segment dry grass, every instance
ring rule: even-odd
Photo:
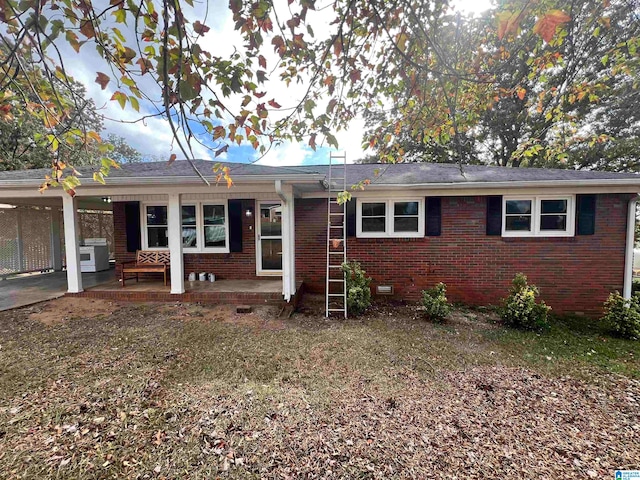
[[[249,315],[237,315],[225,307],[116,304],[75,306],[70,313],[63,299],[44,305],[0,314],[0,477],[21,478],[339,478],[610,478],[615,468],[637,468],[640,456],[639,351],[637,344],[611,339],[600,332],[559,326],[546,336],[508,331],[492,323],[492,315],[458,309],[446,325],[426,324],[411,308],[399,306],[379,308],[367,316],[347,321],[326,320],[317,315],[321,305],[310,300],[303,312],[286,321],[274,319],[276,312],[266,308]],[[58,311],[61,317],[44,322],[40,316]]]

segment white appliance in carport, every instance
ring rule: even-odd
[[[102,238],[88,238],[84,240],[84,245],[79,247],[81,272],[96,272],[109,269],[109,253],[106,239]]]

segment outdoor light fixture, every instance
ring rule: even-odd
[[[253,216],[253,212],[252,208],[247,208],[245,215],[247,218],[251,218]]]
[[[113,200],[109,197],[102,197],[102,201],[105,203],[111,203],[112,201]]]

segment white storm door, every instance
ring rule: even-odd
[[[256,251],[257,255],[257,275],[282,275],[282,204],[278,201],[262,201],[258,203]]]

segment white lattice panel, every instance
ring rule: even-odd
[[[0,211],[0,275],[4,275],[20,271],[20,260],[18,240],[17,209],[6,209],[2,208]]]
[[[31,208],[29,209],[20,209],[22,237],[23,245],[23,271],[32,271],[47,270],[52,268],[51,241],[51,210]]]
[[[0,275],[7,275],[15,273],[48,270],[53,268],[52,259],[52,215],[59,215],[60,221],[61,250],[63,265],[66,265],[64,242],[64,228],[62,212],[41,207],[20,207],[9,209],[0,209]],[[113,217],[112,212],[104,211],[78,211],[80,238],[106,238],[109,249],[110,257],[113,258]]]

